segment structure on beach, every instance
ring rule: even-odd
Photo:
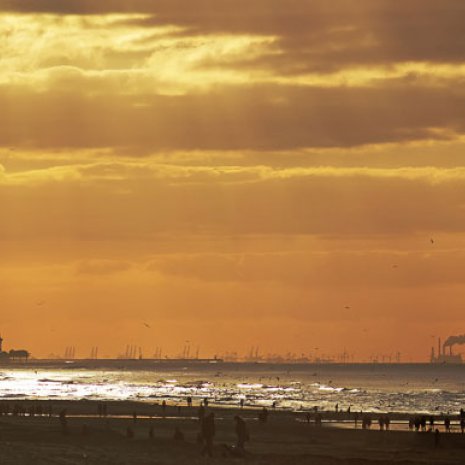
[[[3,339],[0,335],[0,362],[3,361],[22,361],[26,362],[30,356],[30,354],[27,350],[23,349],[18,350],[12,349],[9,352],[3,351]]]

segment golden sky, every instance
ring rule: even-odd
[[[0,330],[8,347],[27,347],[37,356],[63,352],[66,345],[76,345],[78,355],[86,356],[96,344],[104,356],[124,352],[127,344],[138,344],[150,356],[158,345],[174,356],[188,339],[205,356],[259,345],[262,352],[339,353],[345,349],[359,359],[401,351],[405,360],[427,358],[434,337],[465,332],[465,43],[463,39],[465,4],[462,0],[173,0],[0,0]]]

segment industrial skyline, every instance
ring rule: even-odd
[[[32,357],[32,359],[57,360],[128,360],[186,360],[219,360],[227,362],[309,363],[409,363],[427,362],[445,364],[460,364],[464,362],[460,348],[453,350],[453,347],[465,344],[465,335],[458,336],[450,336],[443,341],[439,336],[437,343],[437,348],[432,347],[429,357],[416,359],[407,354],[402,354],[399,350],[387,353],[374,353],[366,357],[345,349],[341,352],[333,353],[326,352],[323,348],[315,347],[305,352],[295,352],[289,351],[280,353],[264,351],[258,346],[252,346],[249,350],[243,351],[238,350],[216,351],[209,353],[201,353],[199,345],[193,347],[190,341],[185,341],[180,351],[165,352],[162,346],[155,346],[154,350],[134,344],[127,344],[124,350],[114,353],[107,352],[98,346],[91,346],[89,350],[73,345],[67,345],[62,353],[50,353],[44,357]],[[31,354],[24,350],[12,350],[8,352],[3,351],[3,340],[0,336],[0,358],[3,353],[5,359],[8,354],[16,354],[27,352],[29,358]]]

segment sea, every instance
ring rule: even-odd
[[[322,410],[345,410],[369,412],[432,413],[454,413],[465,407],[465,365],[413,364],[301,364],[237,363],[208,363],[174,362],[152,363],[141,361],[130,363],[114,363],[111,367],[87,366],[75,361],[52,366],[17,366],[7,365],[0,369],[0,399],[51,400],[123,400],[155,403],[166,402],[183,405],[190,396],[195,403],[207,398],[212,405],[237,406],[243,398],[246,405],[260,407],[264,406],[297,411],[312,410],[315,406]]]

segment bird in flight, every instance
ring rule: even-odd
[[[46,302],[43,300],[39,300],[41,301],[37,301],[36,304],[38,306],[43,306]]]
[[[430,239],[431,244],[435,244],[433,243],[435,242],[433,238]]]
[[[148,328],[152,328],[151,327],[148,323],[144,322],[143,325]]]
[[[350,306],[347,306],[343,307],[347,310],[352,308]]]

